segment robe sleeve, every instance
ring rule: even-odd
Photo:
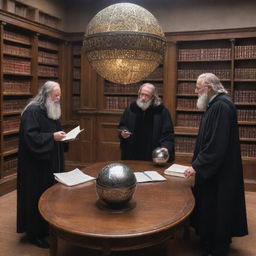
[[[213,104],[211,108],[207,111],[210,111],[200,130],[202,129],[202,134],[199,134],[199,136],[202,141],[200,150],[197,155],[192,164],[193,167],[196,171],[197,175],[199,175],[204,179],[208,179],[216,175],[220,168],[224,160],[229,156],[227,151],[229,146],[230,134],[232,127],[232,122],[234,113],[230,107],[224,102],[221,102],[217,104]]]
[[[28,109],[28,110],[23,113],[21,120],[21,127],[22,125],[21,134],[21,139],[29,152],[31,152],[33,156],[39,159],[43,159],[48,158],[52,155],[50,154],[54,148],[54,144],[53,131],[46,132],[42,132],[39,123],[40,114],[36,111],[32,111]]]

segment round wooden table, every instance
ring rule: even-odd
[[[91,181],[74,187],[70,187],[60,184],[56,184],[43,193],[39,202],[39,209],[42,216],[50,225],[50,256],[56,256],[58,251],[58,237],[63,239],[73,244],[88,248],[101,250],[105,254],[109,254],[113,251],[133,250],[152,246],[164,242],[172,237],[177,227],[184,222],[191,212],[194,206],[194,199],[190,187],[190,182],[185,179],[168,176],[163,173],[167,166],[161,168],[153,165],[151,162],[139,161],[119,161],[117,162],[125,164],[134,171],[155,170],[167,178],[167,181],[161,182],[138,183],[132,201],[136,204],[134,208],[126,211],[113,211],[103,209],[97,206],[98,197],[96,193],[95,181]],[[101,168],[113,162],[102,162],[92,164],[82,169],[85,173],[95,177]]]

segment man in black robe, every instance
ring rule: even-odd
[[[204,73],[197,78],[196,91],[199,96],[197,103],[198,108],[205,111],[200,124],[199,132],[192,161],[192,167],[186,170],[185,174],[188,178],[191,174],[195,174],[195,183],[193,188],[193,192],[195,197],[195,207],[191,217],[191,223],[200,237],[202,246],[205,251],[203,255],[223,256],[227,255],[230,243],[232,237],[248,235],[244,190],[243,175],[236,108],[220,81],[213,73]]]
[[[61,90],[59,84],[52,81],[47,81],[42,87],[36,97],[31,100],[24,110],[21,117],[20,131],[19,133],[20,137],[18,159],[17,194],[17,232],[20,233],[26,232],[30,242],[40,247],[45,248],[49,247],[48,243],[43,239],[48,233],[48,225],[40,215],[38,208],[38,202],[40,197],[45,190],[54,184],[54,172],[60,172],[64,171],[64,165],[63,142],[60,141],[65,137],[65,132],[62,131],[61,125],[59,119],[61,114],[60,103]]]
[[[173,126],[169,111],[165,108],[157,94],[155,87],[151,84],[147,83],[141,86],[138,93],[138,98],[136,102],[132,102],[125,110],[122,116],[119,124],[120,136],[121,160],[139,160],[152,161],[152,153],[155,148],[159,147],[169,152],[169,160],[170,162],[174,160],[174,137]]]

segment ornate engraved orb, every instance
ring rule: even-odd
[[[161,148],[159,147],[155,149],[154,149],[152,153],[152,158],[154,163],[158,165],[165,165],[169,159],[169,155],[168,151],[161,150]]]
[[[123,206],[130,201],[135,191],[136,187],[136,178],[134,174],[130,169],[130,168],[123,164],[117,163],[113,163],[102,168],[98,174],[96,181],[96,190],[100,200],[101,200],[111,208],[115,208]]]
[[[162,62],[166,44],[166,40],[163,31],[155,17],[148,11],[142,7],[131,3],[118,3],[105,8],[95,15],[88,25],[84,40],[84,49],[87,55],[89,61],[92,66],[101,76],[110,81],[119,84],[128,84],[137,82],[147,77]]]

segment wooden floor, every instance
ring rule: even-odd
[[[6,195],[0,197],[0,255],[7,256],[49,256],[49,249],[40,249],[28,243],[25,238],[24,235],[16,233],[16,190]],[[192,232],[189,240],[179,241],[174,244],[171,240],[167,246],[158,246],[136,251],[126,252],[115,252],[111,255],[120,256],[126,256],[130,255],[135,256],[168,256],[200,256],[200,251],[198,242],[198,238]],[[240,238],[234,238],[231,247],[229,256],[256,256],[256,245],[255,247],[256,239],[256,192],[246,192],[247,212],[249,230],[250,234],[248,236]],[[87,255],[94,256],[98,256],[102,254],[97,251],[80,248],[69,245],[68,242],[60,241],[59,256],[83,256]],[[172,249],[174,245],[175,253]]]

